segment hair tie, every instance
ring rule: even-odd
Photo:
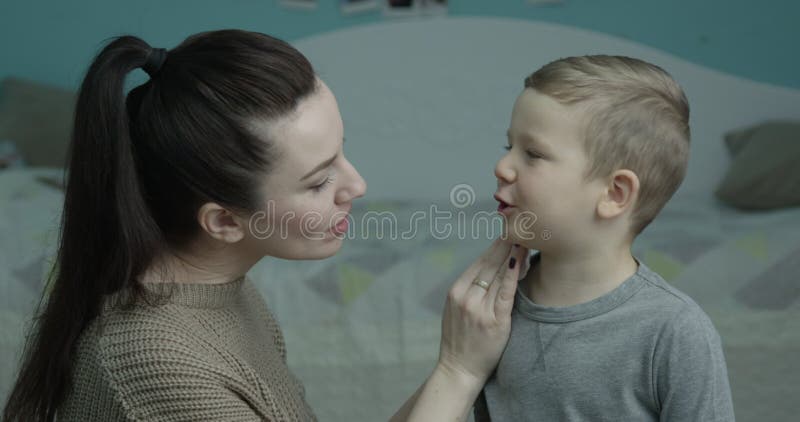
[[[167,57],[167,50],[163,48],[153,48],[148,55],[145,64],[141,67],[152,79],[160,71]]]

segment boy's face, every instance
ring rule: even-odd
[[[507,236],[512,240],[527,247],[539,250],[573,250],[579,247],[591,233],[597,202],[605,188],[600,181],[584,181],[584,174],[588,165],[588,160],[582,144],[581,133],[583,122],[582,110],[575,107],[562,105],[550,97],[527,87],[516,100],[513,110],[508,135],[508,152],[498,162],[494,170],[499,184],[495,197],[500,203],[499,211],[506,216],[508,223],[505,228]]]

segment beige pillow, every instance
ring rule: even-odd
[[[742,130],[729,133],[725,136],[725,142],[733,157],[732,162],[725,177],[718,187],[715,193],[720,200],[735,207],[750,210],[763,210],[800,205],[800,122],[775,121],[762,124]]]
[[[64,166],[73,121],[73,113],[76,97],[74,93],[66,90],[16,78],[6,78],[0,85],[0,138],[14,142],[28,165],[39,166],[60,167]]]

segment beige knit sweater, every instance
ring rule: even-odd
[[[157,307],[137,306],[130,310],[113,309],[109,306],[83,333],[78,345],[72,388],[58,414],[58,422],[176,421],[314,421],[315,417],[305,400],[303,387],[288,369],[282,333],[260,294],[246,277],[233,282],[215,285],[191,284],[175,284],[176,289],[169,303]]]

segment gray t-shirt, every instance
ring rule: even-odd
[[[535,304],[520,291],[516,295],[510,339],[496,370],[485,386],[475,405],[475,420],[501,422],[550,421],[735,421],[726,366],[719,335],[707,316],[693,300],[673,287],[640,262],[637,272],[614,290],[592,301],[568,307],[547,307]],[[532,266],[538,262],[538,254],[531,258]]]

